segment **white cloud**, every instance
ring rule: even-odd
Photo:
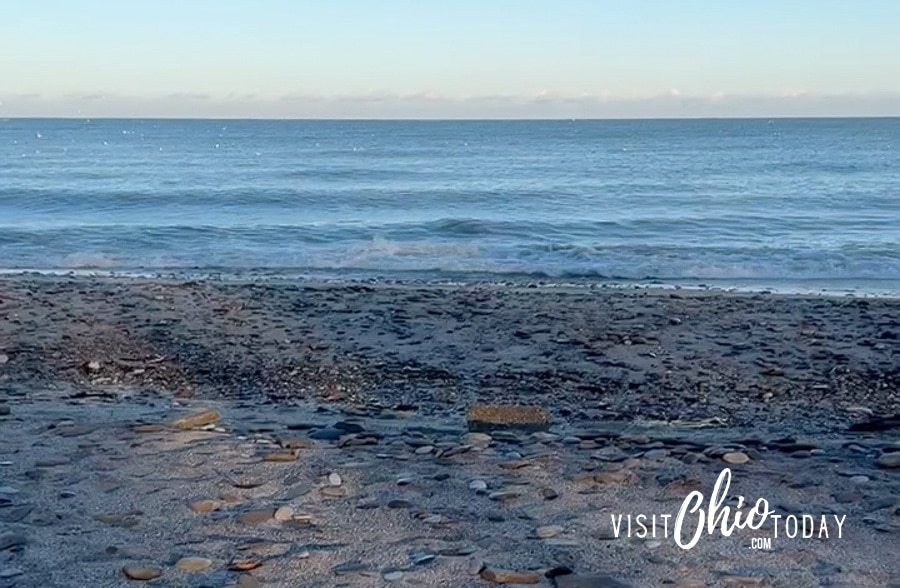
[[[616,96],[606,92],[567,95],[547,90],[528,96],[448,96],[429,90],[408,95],[376,90],[367,94],[329,96],[320,94],[296,93],[267,98],[251,94],[231,94],[221,97],[187,92],[147,98],[96,92],[87,92],[56,98],[31,94],[0,95],[0,117],[34,116],[103,117],[190,117],[279,118],[614,118],[836,116],[900,116],[900,93],[880,93],[832,95],[797,92],[766,96],[740,96],[716,92],[705,95],[690,95],[673,90],[662,94],[639,97]]]

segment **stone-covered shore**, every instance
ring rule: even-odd
[[[0,575],[0,586],[489,586],[504,582],[565,587],[636,586],[889,586],[899,583],[895,546],[900,539],[900,360],[900,301],[707,292],[416,285],[238,284],[116,279],[9,277],[0,280]],[[675,514],[690,491],[701,491],[708,500],[724,467],[732,471],[730,508],[765,498],[777,514],[845,519],[839,537],[775,538],[771,549],[750,549],[754,538],[772,536],[773,520],[760,529],[708,535],[686,552],[668,536],[615,536],[614,515]],[[535,426],[468,425],[465,414],[477,403],[540,406],[541,421]]]

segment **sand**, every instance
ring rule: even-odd
[[[894,458],[900,447],[897,428],[900,336],[900,301],[687,291],[368,284],[258,284],[22,276],[0,280],[0,396],[9,414],[0,417],[0,586],[122,586],[139,584],[122,573],[125,566],[159,572],[159,586],[485,586],[504,569],[549,586],[586,574],[603,574],[628,586],[887,586],[897,582],[896,547],[900,524],[900,480]],[[847,516],[839,538],[775,539],[771,550],[750,549],[753,538],[771,535],[772,528],[706,537],[686,552],[669,537],[610,537],[611,514],[675,514],[692,488],[708,496],[724,467],[733,471],[732,495],[766,499],[783,515]],[[478,403],[538,406],[551,414],[549,431],[517,430],[469,434],[465,415]],[[175,419],[211,410],[194,428],[172,428]],[[547,578],[564,565],[575,575]]]

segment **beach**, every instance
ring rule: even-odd
[[[899,480],[900,300],[886,298],[801,296],[709,290],[353,282],[232,282],[20,275],[0,279],[0,385],[3,391],[0,586],[123,586],[145,581],[162,586],[485,586],[505,582],[551,586],[889,586],[896,581]],[[840,537],[788,538],[779,534],[770,549],[751,549],[753,538],[773,535],[773,524],[726,537],[713,533],[685,551],[670,537],[612,536],[612,515],[675,513],[693,489],[709,497],[723,467],[733,474],[732,494],[766,499],[782,516],[845,517]],[[519,427],[473,432],[466,413],[478,404],[535,406],[547,412],[550,424],[529,431]]]

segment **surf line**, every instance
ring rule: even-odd
[[[779,538],[779,525],[784,536],[793,539],[799,536],[805,539],[814,538],[828,538],[836,532],[836,538],[842,538],[842,528],[847,516],[831,515],[833,521],[826,515],[815,516],[810,514],[792,515],[777,515],[765,498],[759,498],[746,515],[742,511],[745,499],[739,495],[736,510],[724,505],[731,483],[731,468],[724,468],[718,477],[708,504],[703,508],[705,497],[701,491],[693,491],[685,499],[675,519],[671,535],[678,546],[685,550],[693,548],[699,541],[705,528],[707,535],[712,535],[718,530],[722,536],[728,537],[736,530],[748,529],[759,530],[771,519],[773,523],[774,538]],[[669,524],[672,514],[635,515],[611,514],[613,533],[617,539],[624,531],[626,536],[640,538],[657,537],[658,520],[662,522],[664,539],[670,536]],[[686,537],[685,533],[692,528],[694,532]],[[692,527],[689,520],[691,516],[695,519]]]

